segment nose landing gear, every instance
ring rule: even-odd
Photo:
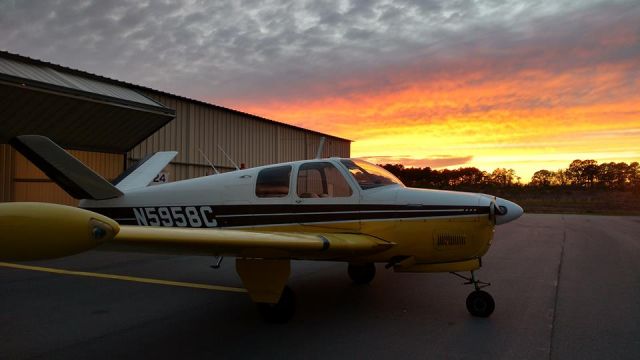
[[[490,283],[480,281],[476,279],[474,271],[471,271],[471,277],[466,277],[454,272],[450,273],[452,274],[466,280],[465,285],[473,284],[475,289],[474,291],[469,294],[466,300],[466,307],[470,314],[476,317],[489,317],[493,312],[495,308],[495,303],[493,297],[488,292],[481,290],[481,289],[490,285]]]
[[[495,308],[495,302],[490,294],[482,290],[475,290],[469,294],[466,300],[466,306],[471,315],[478,317],[486,317],[490,316],[493,312]]]

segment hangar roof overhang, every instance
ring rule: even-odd
[[[174,111],[131,89],[123,86],[51,66],[41,62],[4,52],[0,52],[0,143],[7,143],[12,138],[19,135],[34,134],[46,136],[65,148],[116,153],[124,153],[148,137],[175,117]]]

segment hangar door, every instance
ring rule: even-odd
[[[112,180],[124,170],[125,153],[175,118],[175,111],[139,93],[128,84],[88,73],[6,52],[0,52],[0,201],[41,201],[75,205],[77,201],[69,196],[27,160],[7,145],[14,137],[22,135],[39,135],[46,136],[63,148],[76,149],[70,153],[108,180]]]

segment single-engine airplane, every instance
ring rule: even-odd
[[[175,156],[177,152],[158,152],[144,159],[111,183],[94,172],[46,137],[25,134],[12,139],[11,144],[73,197],[80,199],[79,208],[43,203],[0,203],[0,259],[19,261],[51,258],[69,255],[98,247],[112,250],[205,255],[220,258],[225,255],[236,256],[236,269],[248,293],[268,322],[286,322],[293,316],[295,309],[294,293],[287,285],[291,260],[323,260],[348,262],[348,275],[355,284],[367,284],[375,277],[375,263],[383,263],[397,272],[450,272],[466,279],[475,288],[466,299],[467,310],[474,316],[487,317],[494,311],[495,303],[491,295],[480,289],[489,284],[478,280],[475,274],[491,244],[495,226],[515,220],[523,214],[523,209],[513,202],[483,194],[407,188],[397,178],[382,168],[362,160],[346,158],[326,158],[275,164],[152,186],[146,186]],[[457,272],[471,272],[468,277]]]

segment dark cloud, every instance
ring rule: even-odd
[[[426,80],[457,76],[482,70],[491,77],[474,78],[468,81],[481,82],[510,75],[520,69],[541,69],[559,74],[578,68],[590,69],[600,65],[639,62],[640,4],[636,1],[523,1],[508,3],[497,1],[363,1],[242,1],[214,2],[201,0],[175,1],[101,0],[12,1],[0,0],[0,48],[41,59],[192,97],[214,101],[232,99],[242,102],[334,96],[349,96],[364,89],[384,91],[402,86],[407,79],[420,78]],[[628,70],[627,83],[619,85],[622,93],[637,85],[638,69],[637,65]]]

